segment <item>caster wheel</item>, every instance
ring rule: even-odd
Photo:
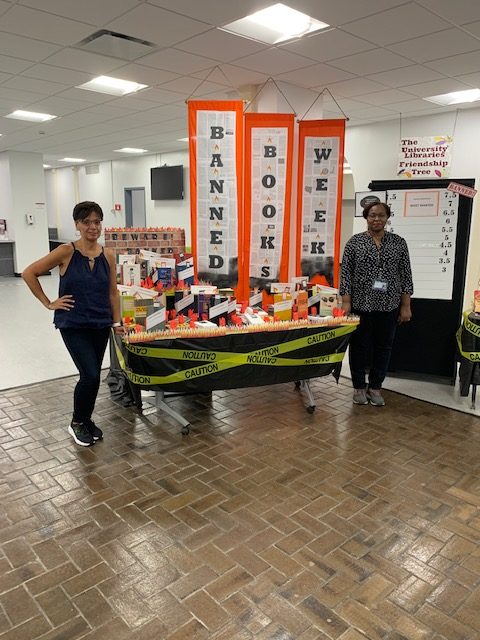
[[[307,407],[307,411],[309,414],[313,414],[315,410],[315,406],[309,406]]]
[[[190,425],[186,425],[182,427],[181,431],[182,435],[188,435],[190,432]]]

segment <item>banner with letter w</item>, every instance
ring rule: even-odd
[[[297,200],[297,260],[296,269],[297,275],[308,275],[311,281],[332,286],[338,286],[343,176],[345,120],[332,120],[300,121],[299,126],[299,142]]]
[[[212,101],[194,100],[188,102],[189,136],[191,219],[192,249],[197,274],[200,279],[207,280],[220,287],[236,286],[242,276],[241,248],[243,244],[243,201],[243,101]]]

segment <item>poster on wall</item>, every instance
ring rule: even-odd
[[[409,249],[414,286],[414,298],[445,300],[451,300],[452,296],[455,261],[459,195],[446,189],[419,189],[405,190],[388,190],[386,202],[390,205],[392,214],[389,220],[388,230],[402,236],[406,241]]]
[[[355,192],[355,217],[363,217],[363,211],[365,207],[372,203],[382,203],[386,202],[386,191],[369,191],[365,192]]]
[[[338,286],[339,268],[339,256],[344,154],[345,120],[300,121],[299,126],[299,142],[297,199],[297,275],[308,275],[311,281],[332,286]]]
[[[245,199],[244,208],[245,220],[244,229],[245,287],[260,287],[270,282],[288,281],[289,251],[290,208],[292,181],[294,114],[261,114],[254,113],[245,115]]]
[[[400,178],[411,179],[445,178],[449,176],[451,160],[451,154],[453,139],[451,136],[430,136],[426,137],[420,137],[402,138],[400,141],[399,156],[397,174]]]
[[[197,276],[221,287],[236,286],[242,276],[241,272],[242,266],[239,256],[239,249],[242,245],[242,195],[243,191],[242,174],[243,152],[243,101],[188,101],[189,123],[190,193],[192,248]]]

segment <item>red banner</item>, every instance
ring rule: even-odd
[[[244,293],[251,287],[262,286],[269,282],[288,281],[290,226],[290,204],[291,200],[294,123],[294,114],[266,114],[250,113],[245,115],[245,195],[244,254],[245,265],[244,278]]]
[[[243,182],[242,178],[243,158],[243,101],[207,101],[195,100],[188,103],[190,172],[190,197],[192,248],[196,273],[200,279],[207,280],[220,287],[235,286],[242,278],[241,248],[243,244],[242,211]]]
[[[343,177],[345,120],[332,120],[302,121],[299,124],[299,145],[297,195],[297,248],[296,271],[297,275],[308,275],[311,281],[337,287],[339,276],[339,262]]]

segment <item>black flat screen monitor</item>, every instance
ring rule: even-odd
[[[183,165],[176,165],[174,166],[164,166],[151,168],[151,200],[175,200],[184,198],[183,181]]]

